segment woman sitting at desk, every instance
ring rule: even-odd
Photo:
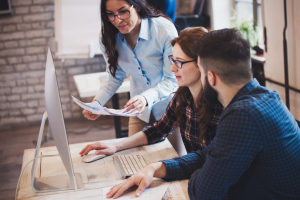
[[[92,150],[98,150],[95,154],[104,154],[109,155],[121,150],[134,147],[158,142],[164,139],[175,127],[179,125],[181,133],[187,152],[195,151],[204,149],[212,140],[214,138],[219,118],[223,108],[221,104],[209,106],[204,99],[200,77],[200,72],[197,66],[197,55],[192,52],[192,47],[195,42],[208,31],[204,28],[200,27],[194,27],[192,28],[187,28],[180,32],[179,37],[172,40],[171,43],[174,47],[173,54],[169,56],[170,63],[172,64],[171,69],[175,74],[179,87],[174,97],[168,106],[165,113],[159,121],[155,122],[152,126],[146,127],[141,131],[134,135],[120,142],[114,143],[102,143],[98,142],[93,144],[88,145],[80,152],[81,156],[86,155]]]
[[[100,47],[108,67],[109,79],[102,84],[100,89],[94,99],[102,105],[106,103],[122,84],[127,72],[130,76],[130,93],[132,98],[126,103],[125,107],[132,106],[132,111],[139,110],[140,117],[129,117],[129,136],[138,132],[144,127],[150,125],[161,117],[173,96],[172,93],[176,91],[178,87],[175,76],[170,70],[171,65],[168,60],[168,56],[172,53],[173,48],[169,41],[178,36],[177,31],[174,25],[166,16],[150,7],[145,0],[126,0],[122,1],[114,0],[102,0],[101,3],[102,28],[100,36]],[[96,120],[100,115],[96,115],[84,109],[83,113],[86,118],[90,120]]]

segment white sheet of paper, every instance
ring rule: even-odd
[[[149,187],[145,189],[143,193],[138,197],[135,196],[135,192],[137,188],[138,187],[133,187],[124,192],[121,196],[116,199],[121,200],[129,200],[133,199],[146,200],[161,200],[165,194],[168,188],[170,183],[168,182],[160,181],[156,180],[158,181],[153,181]],[[107,200],[106,195],[106,193],[108,193],[111,187],[105,187],[107,188],[103,188],[103,200]]]
[[[181,187],[179,181],[172,181],[170,184],[170,185],[163,199],[164,200],[186,200],[186,199],[183,192]]]
[[[118,109],[120,110],[113,109],[109,109],[100,105],[97,101],[95,101],[91,103],[86,103],[82,102],[76,98],[72,96],[74,102],[82,108],[91,112],[94,114],[103,115],[107,115],[124,116],[139,116],[138,111],[136,111],[132,112],[132,113],[125,108],[126,109]]]

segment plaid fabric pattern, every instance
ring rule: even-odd
[[[188,89],[186,98],[187,102],[187,106],[182,110],[183,116],[183,123],[180,124],[180,130],[185,147],[188,153],[190,152],[204,149],[213,139],[215,135],[219,119],[222,112],[223,108],[221,104],[211,107],[211,115],[207,130],[205,135],[203,139],[199,142],[199,130],[198,132],[199,124],[199,119],[194,111],[194,103],[192,95]],[[152,126],[145,127],[142,131],[147,135],[148,144],[155,143],[164,140],[174,128],[174,122],[178,121],[174,113],[175,108],[179,103],[174,95],[166,110],[166,111],[159,121],[155,122]]]
[[[194,152],[182,157],[163,161],[167,168],[167,174],[166,179],[185,179],[190,178],[188,191],[191,200],[198,199],[221,199],[227,194],[227,199],[239,199],[243,200],[264,199],[300,199],[300,130],[297,123],[276,92],[260,86],[255,78],[244,86],[235,96],[230,103],[224,110],[221,116],[215,137],[211,144],[202,151]]]

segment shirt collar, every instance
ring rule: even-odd
[[[231,101],[228,105],[227,107],[238,100],[239,98],[252,90],[257,87],[260,86],[257,80],[256,79],[255,77],[254,79],[253,79],[240,89],[238,92]]]
[[[149,21],[146,17],[146,19],[141,19],[141,26],[139,36],[139,38],[146,40],[150,39],[149,38]],[[123,43],[125,39],[125,38],[123,34],[119,32],[118,33],[119,38]]]
[[[141,26],[140,30],[139,37],[140,38],[147,40],[149,39],[149,30],[150,32],[149,25],[149,21],[146,17],[146,19],[142,19],[141,22]]]

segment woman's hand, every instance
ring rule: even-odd
[[[83,110],[82,112],[85,118],[87,118],[89,120],[96,120],[99,116],[100,118],[100,115],[94,114],[91,112],[87,110]],[[96,101],[95,98],[92,102]]]
[[[85,118],[87,118],[89,120],[95,120],[99,117],[101,116],[96,114],[91,114],[93,113],[87,110],[83,110],[82,112]]]
[[[114,154],[117,150],[117,146],[113,143],[102,143],[98,142],[96,143],[87,145],[79,154],[82,156],[86,155],[92,150],[99,150],[94,153],[98,155],[100,154],[104,154],[109,155]]]
[[[145,189],[146,188],[151,184],[153,177],[155,171],[151,164],[147,166],[140,171],[136,173],[125,181],[111,188],[109,192],[106,195],[107,198],[113,198],[113,199],[117,198],[121,195],[122,195],[124,191],[137,184],[138,188],[135,193],[136,197],[139,197]]]
[[[147,106],[147,101],[145,97],[141,95],[137,95],[135,96],[128,101],[124,107],[131,111],[132,112],[137,111],[135,110],[139,110],[138,114],[142,113],[145,108],[146,104]]]

